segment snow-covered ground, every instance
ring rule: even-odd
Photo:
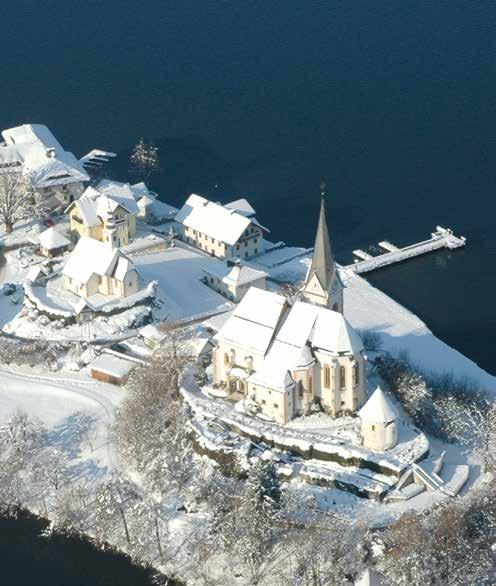
[[[48,373],[41,368],[36,369],[24,368],[9,368],[1,367],[0,372],[0,427],[19,410],[26,412],[29,416],[38,419],[46,426],[51,444],[65,451],[69,457],[69,471],[76,469],[87,476],[87,482],[94,482],[109,472],[116,464],[115,448],[110,436],[110,428],[114,421],[115,411],[122,398],[122,393],[118,387],[94,381],[83,374],[75,373]],[[77,437],[78,418],[83,414],[92,418],[91,445],[82,443]]]
[[[157,280],[158,284],[157,297],[163,299],[164,305],[161,311],[161,319],[178,320],[192,320],[229,310],[234,306],[222,296],[204,284],[199,280],[205,276],[202,270],[212,263],[218,263],[219,261],[211,257],[199,253],[188,247],[177,246],[158,253],[137,255],[132,259],[145,281]]]

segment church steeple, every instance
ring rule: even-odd
[[[321,202],[319,219],[312,261],[306,277],[302,292],[303,296],[307,301],[333,309],[342,313],[343,309],[343,286],[336,268],[332,252],[326,217],[325,204],[325,183],[321,183]]]

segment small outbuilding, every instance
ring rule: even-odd
[[[379,385],[372,395],[358,413],[361,420],[361,429],[363,446],[374,451],[384,451],[393,447],[397,444],[398,438],[398,426],[397,421],[398,417],[396,412]]]
[[[205,281],[208,286],[229,299],[237,303],[240,302],[250,287],[255,287],[266,290],[266,279],[268,274],[263,271],[258,270],[244,264],[238,259],[228,259],[223,262],[213,263],[204,270],[206,274]]]
[[[126,381],[131,371],[137,364],[110,354],[101,354],[89,365],[90,369],[91,377],[102,382],[104,382],[116,385],[123,385]]]
[[[62,255],[64,253],[71,247],[71,241],[53,227],[50,227],[38,236],[41,255],[42,254],[50,258]]]
[[[159,330],[158,327],[153,324],[149,324],[140,329],[139,334],[143,340],[146,346],[152,349],[157,348],[167,336],[167,333]]]

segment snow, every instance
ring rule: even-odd
[[[234,312],[233,317],[239,320],[246,320],[269,328],[274,329],[278,324],[286,303],[286,298],[271,292],[257,288],[250,288]]]
[[[136,365],[136,364],[113,355],[105,353],[97,357],[89,366],[90,370],[102,372],[103,373],[121,379],[127,376]]]
[[[205,272],[208,276],[212,276],[220,279],[223,283],[237,287],[251,283],[260,279],[265,279],[268,275],[266,272],[255,269],[240,262],[241,261],[235,262],[228,260],[223,263],[213,264],[206,269]]]
[[[143,279],[148,280],[154,279],[158,282],[157,297],[165,303],[160,311],[161,319],[167,319],[171,321],[190,321],[208,317],[232,309],[233,304],[201,282],[204,269],[211,264],[219,261],[196,252],[190,248],[183,248],[178,246],[161,252],[137,255],[133,257],[134,263]]]
[[[58,248],[66,247],[70,245],[70,241],[63,235],[54,227],[51,227],[46,230],[40,234],[39,239],[40,245],[47,250],[52,250]]]
[[[364,421],[381,424],[389,423],[397,420],[397,415],[381,388],[378,386],[372,395],[358,413],[359,417]]]
[[[3,157],[1,153],[5,152],[8,158],[13,159],[12,150],[16,150],[15,160],[22,161],[24,170],[31,175],[37,188],[76,182],[88,181],[89,177],[82,165],[71,152],[65,151],[48,128],[39,124],[26,124],[21,126],[2,131],[2,135],[7,145],[0,145],[0,161]],[[49,153],[53,151],[53,157]]]
[[[234,210],[239,213],[248,217],[255,215],[255,210],[245,198],[241,198],[224,205],[225,208],[229,209]]]
[[[251,220],[233,210],[229,210],[217,203],[212,202],[196,194],[192,194],[187,200],[176,216],[176,221],[183,225],[229,245],[234,245],[251,223]]]

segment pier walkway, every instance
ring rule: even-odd
[[[399,248],[387,241],[383,241],[379,243],[379,247],[388,252],[374,256],[361,250],[355,250],[354,254],[357,258],[353,264],[346,267],[360,274],[368,272],[418,256],[426,254],[443,248],[447,248],[451,250],[465,246],[467,240],[463,237],[456,237],[451,230],[437,225],[436,231],[432,233],[430,239],[401,248]]]

